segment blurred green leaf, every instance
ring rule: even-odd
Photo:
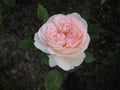
[[[86,62],[84,63],[90,63],[94,61],[95,61],[95,59],[92,53],[88,52],[86,52],[86,57],[84,61]]]
[[[3,1],[5,4],[6,5],[10,7],[15,7],[15,0],[3,0]]]
[[[38,53],[38,57],[42,59],[40,60],[44,60],[42,61],[49,66],[49,59],[47,55],[48,54],[46,54],[41,51],[39,52]]]
[[[6,9],[5,5],[1,5],[0,3],[0,15],[4,14],[2,13],[6,11]]]
[[[100,24],[89,24],[89,27],[88,27],[90,35],[92,39],[99,39],[101,33],[104,33],[104,29],[102,28]]]
[[[89,17],[89,7],[88,9],[87,7],[83,9],[82,13],[82,17],[86,20],[88,21]]]
[[[23,39],[25,40],[21,40],[19,43],[19,46],[25,50],[27,51],[31,51],[32,50],[34,46],[33,41],[32,41],[29,39]]]
[[[1,26],[3,22],[3,18],[0,14],[0,24]]]
[[[90,14],[89,10],[91,10],[89,8],[91,4],[91,2],[90,1],[86,1],[84,5],[84,7],[82,11],[82,14],[81,14],[84,19],[88,21]]]
[[[49,16],[47,10],[40,4],[38,4],[37,11],[38,14],[38,18],[44,22],[47,21],[47,20]]]
[[[61,72],[57,70],[52,70],[49,72],[48,73],[45,79],[45,86],[46,90],[60,90],[61,84],[62,86],[63,78]]]

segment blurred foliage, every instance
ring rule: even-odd
[[[3,18],[1,14],[0,16],[0,24],[1,26],[3,22]]]
[[[45,79],[45,85],[44,83],[46,90],[60,90],[61,84],[62,86],[63,78],[61,72],[57,70],[52,70],[49,72],[48,73]]]
[[[27,51],[31,51],[34,47],[33,41],[32,41],[29,39],[25,39],[23,41],[22,39],[19,43],[19,46],[25,50]]]
[[[82,16],[88,23],[88,31],[91,37],[91,39],[99,39],[101,33],[104,33],[104,27],[103,29],[99,23],[91,24],[89,20],[90,16],[90,8],[91,2],[88,0],[87,0],[84,5],[84,8],[82,10]]]
[[[9,7],[15,7],[15,0],[3,0],[4,4]]]
[[[99,39],[100,38],[100,34],[103,33],[104,33],[104,29],[102,28],[100,24],[96,23],[98,24],[89,24],[88,29],[89,34],[90,32],[91,39]]]
[[[47,20],[49,17],[48,13],[46,8],[45,8],[40,4],[39,3],[37,8],[38,18],[44,22],[47,21]]]
[[[44,63],[49,66],[49,59],[47,55],[45,55],[47,54],[41,51],[38,52],[38,57],[42,60],[43,60]]]
[[[92,53],[87,51],[86,54],[85,61],[84,59],[85,63],[93,63],[91,62],[95,61],[95,59]]]
[[[82,14],[81,14],[83,18],[87,21],[89,21],[90,15],[90,10],[89,12],[90,8],[89,8],[91,4],[88,0],[87,0],[84,5],[84,8],[82,10]]]

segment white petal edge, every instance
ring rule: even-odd
[[[66,57],[53,55],[49,55],[50,59],[49,59],[51,62],[49,62],[53,64],[50,64],[54,66],[57,65],[62,69],[66,71],[73,69],[77,66],[79,66],[83,61],[85,57],[85,53],[84,52],[79,55],[80,56],[74,57]],[[52,59],[53,61],[54,59],[54,63],[52,63]]]
[[[88,33],[87,32],[86,37],[83,43],[80,51],[85,51],[87,49],[90,42],[90,37]]]
[[[37,40],[39,42],[39,44],[41,44],[41,48],[37,48],[48,54],[55,54],[55,52],[45,44],[44,40],[43,40],[42,35],[43,35],[43,32],[44,30],[43,30],[43,27],[44,25],[40,28],[39,31],[38,31],[36,36],[39,39]],[[38,40],[39,40],[39,41]]]
[[[35,40],[34,43],[35,47],[46,53],[47,53],[47,50],[46,49],[40,40],[38,36],[38,31],[36,34],[35,32],[34,39]]]
[[[48,55],[49,59],[49,66],[52,67],[56,66],[57,65],[55,61],[54,55]]]
[[[79,15],[81,14],[79,14],[75,12],[75,13],[68,14],[67,16],[73,17],[77,19],[79,21],[80,21],[87,29],[88,25],[85,19],[84,19]]]
[[[59,17],[66,16],[63,14],[58,14],[54,15],[50,17],[49,18],[47,22],[47,23],[51,22],[50,23],[56,19],[56,16],[58,18]]]

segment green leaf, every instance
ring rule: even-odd
[[[87,7],[83,9],[82,13],[82,17],[86,20],[88,21],[90,15],[89,14],[89,8]]]
[[[39,53],[38,51],[38,57],[42,59],[40,60],[44,60],[42,61],[49,66],[49,59],[47,55],[47,54],[44,53],[40,51]]]
[[[46,90],[60,90],[61,84],[62,86],[63,78],[61,72],[57,70],[52,70],[49,72],[48,73],[45,79],[45,86]]]
[[[44,22],[47,21],[47,20],[49,16],[47,10],[40,4],[38,4],[37,11],[38,14],[38,18]]]
[[[33,41],[32,41],[29,39],[23,39],[25,40],[21,40],[19,43],[19,46],[25,50],[27,51],[31,51],[32,50],[34,46]]]
[[[86,57],[84,61],[86,62],[84,63],[90,63],[94,61],[95,61],[95,59],[92,53],[88,52],[86,52]]]
[[[3,18],[0,14],[0,24],[1,26],[3,22]]]
[[[101,33],[104,33],[104,29],[102,28],[100,24],[96,23],[98,24],[89,24],[89,28],[88,26],[89,30],[89,32],[92,39],[99,39]]]
[[[10,7],[15,7],[15,0],[3,0],[3,1],[5,4],[6,5]]]
[[[88,21],[90,14],[90,8],[89,8],[91,3],[88,1],[86,1],[84,5],[84,7],[82,11],[82,14],[81,14],[84,19]]]

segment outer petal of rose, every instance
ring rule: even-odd
[[[49,18],[47,22],[48,23],[54,21],[56,17],[58,18],[59,17],[66,16],[63,14],[58,14],[54,15],[50,17]]]
[[[46,53],[48,53],[46,49],[40,40],[38,36],[38,33],[35,33],[34,38],[35,42],[34,43],[35,47],[36,47]]]
[[[57,65],[55,60],[54,55],[48,55],[49,59],[49,63],[50,67],[53,67]]]
[[[39,31],[39,32],[35,33],[35,35],[34,35],[34,40],[36,41],[34,42],[35,47],[36,47],[42,51],[48,54],[54,54],[55,52],[50,48],[45,45],[44,45],[44,41],[42,41],[41,35],[39,35],[41,32]],[[39,35],[39,36],[38,35]]]
[[[57,65],[61,68],[66,71],[73,69],[77,66],[79,66],[83,61],[85,57],[85,53],[81,53],[79,56],[75,57],[65,57],[53,55],[49,55],[50,60],[49,58],[50,61],[49,62],[51,66],[51,67]],[[52,62],[52,60],[53,60],[53,61]]]
[[[86,37],[82,45],[81,50],[81,51],[85,51],[88,47],[90,41],[90,37],[89,34],[86,34]]]
[[[80,14],[76,13],[71,13],[73,14],[68,14],[67,16],[73,17],[77,19],[79,21],[87,28],[88,26],[87,22],[82,18],[81,18]]]

